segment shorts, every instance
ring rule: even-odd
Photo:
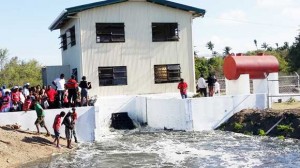
[[[41,127],[44,127],[45,126],[44,117],[45,116],[39,116],[36,120],[34,124],[36,124],[34,125],[40,124]]]
[[[54,130],[54,132],[55,138],[59,138],[60,134],[61,133],[57,130]]]
[[[86,97],[87,99],[88,93],[88,89],[86,88],[82,88],[81,91],[81,97]]]
[[[68,128],[65,128],[65,135],[67,140],[71,140],[72,138],[72,130]]]

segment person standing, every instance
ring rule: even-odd
[[[50,136],[50,133],[48,129],[45,124],[44,117],[45,119],[45,113],[43,109],[36,99],[34,99],[33,102],[34,108],[36,112],[37,116],[37,118],[34,124],[36,125],[37,130],[37,134],[41,133],[40,132],[39,125],[42,127],[44,127],[47,132],[46,136]],[[26,110],[25,112],[27,112]]]
[[[63,124],[65,125],[65,136],[67,140],[67,148],[71,149],[72,148],[71,146],[72,132],[73,126],[71,122],[71,119],[70,118],[72,113],[70,112],[68,112],[64,119],[62,123]]]
[[[51,86],[52,85],[48,85],[46,90],[45,92],[47,96],[49,105],[49,108],[55,108],[55,97],[57,93]]]
[[[59,142],[60,134],[59,130],[61,125],[61,118],[65,116],[65,112],[63,110],[60,114],[56,115],[55,119],[54,120],[53,127],[54,131],[55,139],[53,143],[57,145],[55,146],[58,148],[60,148]]]
[[[179,83],[177,88],[181,91],[180,92],[182,99],[186,99],[187,97],[187,90],[188,86],[186,82],[185,83],[183,78],[181,78],[180,83]]]
[[[90,86],[91,84],[90,83],[86,81],[86,77],[84,76],[83,75],[82,80],[79,85],[79,86],[81,89],[81,106],[85,105],[84,104],[84,98],[86,102],[87,107],[89,105],[88,102],[88,89],[92,86]]]
[[[199,79],[198,80],[197,84],[200,94],[201,95],[205,97],[207,97],[207,89],[206,82],[203,75],[201,74]]]
[[[58,96],[58,104],[59,108],[62,108],[63,100],[64,93],[65,87],[65,83],[64,74],[61,74],[60,77],[55,79],[52,83],[52,84],[56,86],[56,88]]]
[[[208,83],[209,95],[209,97],[213,97],[214,93],[214,88],[216,80],[214,76],[211,74],[209,74],[209,77],[208,77],[206,82]]]
[[[77,93],[78,85],[74,75],[73,74],[66,84],[66,86],[68,90],[68,97],[69,107],[73,106],[71,105],[75,106],[77,98]]]
[[[71,122],[73,126],[72,133],[74,137],[75,141],[75,143],[78,143],[78,140],[77,139],[75,126],[77,119],[77,113],[75,108],[73,107],[72,109]]]

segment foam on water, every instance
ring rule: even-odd
[[[205,132],[170,132],[154,130],[149,131],[149,127],[143,130],[138,129],[131,131],[114,131],[102,137],[98,142],[81,144],[78,150],[68,155],[62,155],[53,159],[49,167],[140,167],[300,167],[300,152],[299,141],[290,139],[283,141],[274,138],[250,136],[219,131]]]

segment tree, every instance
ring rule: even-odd
[[[16,85],[18,86],[23,85],[23,84],[28,82],[32,84],[33,85],[37,85],[42,83],[41,70],[42,66],[35,60],[31,60],[27,62],[18,60],[18,57],[12,57],[9,61],[9,62],[5,64],[3,69],[0,73],[1,79],[0,84],[2,85],[4,84],[8,86],[6,87],[12,87]]]
[[[206,46],[210,51],[211,49],[212,55],[214,55],[214,50],[213,52],[214,46],[214,45],[210,40],[206,45]]]
[[[258,50],[257,45],[257,41],[258,40],[254,39],[254,43],[256,47],[256,50]]]
[[[279,48],[279,44],[277,43],[275,43],[276,47],[276,50],[280,49]]]
[[[229,55],[232,48],[228,46],[226,46],[223,51],[225,52],[223,52],[225,56]]]
[[[300,69],[300,60],[299,62],[300,58],[300,32],[299,34],[296,38],[295,36],[295,41],[293,45],[291,46],[287,59],[288,57],[288,61],[291,67],[291,71],[298,71],[299,73]]]
[[[266,49],[270,46],[265,42],[261,45],[261,49],[262,47],[264,50],[268,50]]]
[[[8,50],[6,49],[0,49],[0,72],[2,70],[5,63],[7,59],[8,55]]]

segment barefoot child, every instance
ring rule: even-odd
[[[71,149],[72,148],[71,146],[72,132],[73,126],[71,122],[71,118],[70,118],[72,113],[70,112],[68,112],[64,119],[62,123],[63,124],[65,125],[65,134],[67,141],[67,148]]]
[[[65,112],[63,110],[60,114],[56,115],[53,125],[54,133],[55,135],[55,139],[53,143],[57,145],[55,146],[58,148],[60,148],[59,141],[60,134],[59,130],[61,125],[61,118],[65,116]]]

